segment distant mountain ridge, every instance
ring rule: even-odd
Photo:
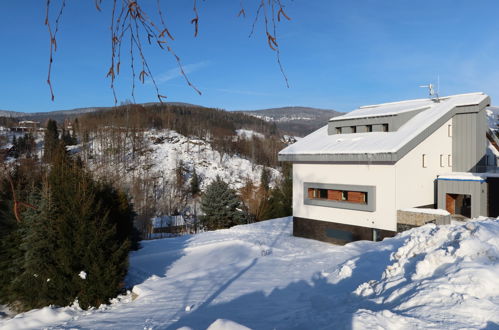
[[[273,108],[258,110],[242,110],[238,111],[249,115],[257,117],[269,122],[275,122],[277,126],[281,131],[298,136],[304,136],[327,124],[329,119],[336,116],[342,115],[343,113],[333,110],[299,106],[289,106],[287,107]]]
[[[71,118],[82,114],[95,112],[98,111],[102,111],[114,108],[115,107],[86,107],[82,108],[78,108],[66,110],[57,110],[45,112],[34,112],[30,113],[26,112],[21,112],[6,110],[0,110],[0,117],[8,117],[28,119],[37,120],[42,119],[51,119],[60,120],[60,117]],[[189,106],[203,108],[203,106],[180,102],[163,102],[167,105],[172,105]],[[140,104],[146,106],[160,104],[157,102],[151,102]]]
[[[242,113],[262,119],[268,122],[274,122],[279,129],[284,133],[294,136],[304,136],[327,124],[328,119],[343,114],[334,110],[298,106],[285,107],[256,110],[242,110],[230,111]],[[50,118],[59,121],[63,121],[68,118],[73,119],[83,114],[109,110],[115,107],[87,107],[67,110],[59,110],[47,112],[38,112],[30,113],[5,110],[0,110],[0,117],[9,117],[21,119],[38,121],[42,122]],[[205,108],[203,106],[179,102],[165,102],[164,105],[176,105],[197,108]],[[152,106],[160,103],[151,102],[142,104],[144,106]]]

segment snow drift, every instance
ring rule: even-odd
[[[499,220],[482,218],[466,223],[457,223],[445,226],[428,225],[408,231],[379,243],[360,241],[342,247],[291,236],[292,228],[291,218],[285,218],[190,236],[143,242],[143,248],[132,254],[128,282],[134,292],[115,300],[113,304],[89,311],[82,311],[74,307],[50,307],[21,314],[14,318],[0,320],[0,329],[27,328],[31,327],[78,328],[207,329],[251,328],[256,329],[361,329],[381,327],[386,329],[441,328],[499,328]]]

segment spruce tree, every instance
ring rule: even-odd
[[[269,191],[270,187],[271,174],[270,170],[266,167],[263,167],[261,173],[260,182],[260,186],[267,192]]]
[[[106,303],[120,292],[123,280],[127,270],[128,256],[133,232],[132,228],[134,213],[126,195],[105,184],[94,181],[80,164],[70,159],[66,154],[63,145],[59,144],[52,154],[52,162],[49,173],[40,189],[33,189],[28,200],[38,208],[24,211],[21,222],[13,223],[12,219],[1,217],[0,225],[13,224],[13,230],[5,231],[9,236],[1,235],[0,243],[12,248],[6,254],[2,248],[2,258],[5,253],[9,260],[18,262],[11,264],[0,260],[0,286],[2,303],[6,303],[18,310],[24,310],[43,307],[50,304],[64,306],[78,299],[81,307],[86,308]]]
[[[200,191],[200,187],[199,178],[197,174],[196,170],[194,167],[193,171],[190,184],[190,190],[192,197],[194,197],[198,195]]]
[[[59,143],[59,135],[56,121],[48,119],[47,126],[45,133],[44,140],[44,159],[46,162],[50,162],[53,156],[54,151],[55,151]]]
[[[245,223],[246,219],[246,215],[242,210],[241,202],[234,190],[230,189],[229,185],[218,176],[217,176],[216,180],[209,185],[201,200],[201,209],[204,214],[201,218],[202,224],[209,230],[213,230],[232,227],[231,226]]]
[[[13,211],[14,201],[8,180],[5,178],[0,181],[0,293],[0,304],[8,304],[15,296],[10,285],[21,271],[23,254],[20,248],[22,241],[22,237],[19,228],[19,224],[16,220]]]
[[[264,219],[270,219],[284,217],[292,215],[292,190],[293,186],[292,177],[292,168],[290,164],[285,163],[282,168],[282,177],[274,188],[270,190],[270,194],[268,202],[268,206],[264,213]]]

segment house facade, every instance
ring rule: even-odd
[[[281,151],[278,159],[293,163],[293,207],[294,235],[336,243],[343,243],[360,239],[379,240],[385,237],[392,236],[413,218],[432,219],[426,215],[433,213],[436,220],[441,221],[446,214],[470,212],[461,216],[493,215],[489,209],[489,195],[482,186],[488,186],[494,174],[487,175],[487,150],[492,144],[487,138],[488,132],[486,109],[490,104],[490,98],[481,92],[433,99],[423,99],[365,106],[339,117],[332,118],[327,125]]]

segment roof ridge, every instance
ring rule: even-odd
[[[357,109],[363,109],[374,108],[382,106],[391,105],[410,103],[413,102],[430,100],[430,98],[419,98],[417,99],[405,100],[389,102],[361,106]],[[472,92],[470,93],[455,94],[451,95],[445,96],[438,98],[441,100],[445,100],[454,97],[464,96],[479,95],[483,95],[486,93],[482,92]]]

